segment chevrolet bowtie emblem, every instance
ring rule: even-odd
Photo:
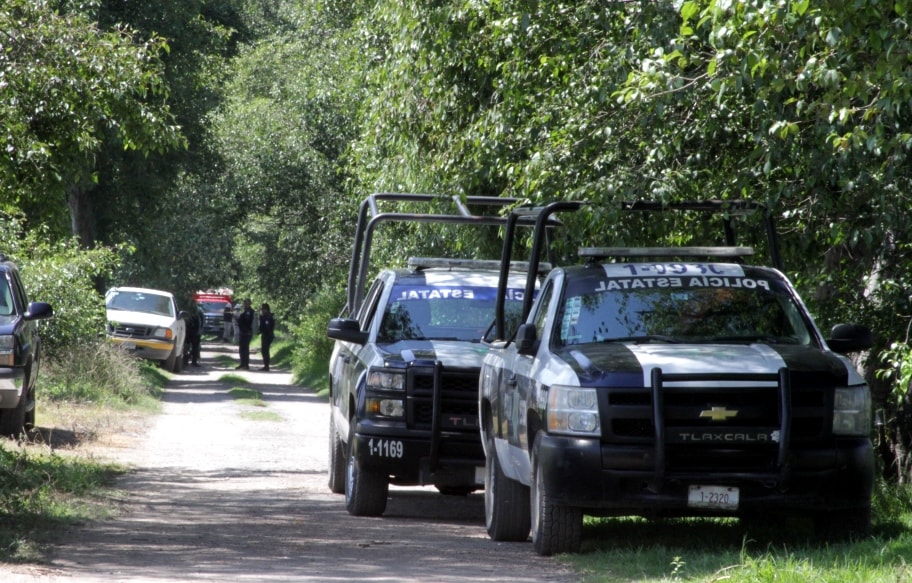
[[[738,414],[738,410],[729,410],[724,407],[715,407],[715,406],[708,410],[704,410],[700,412],[700,418],[709,418],[713,421],[723,421],[734,417]]]

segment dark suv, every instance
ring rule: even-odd
[[[50,304],[43,302],[29,302],[17,268],[6,256],[0,255],[0,434],[15,437],[23,433],[27,427],[33,426],[35,421],[35,390],[40,358],[40,339],[38,333],[38,320],[49,318],[53,313]]]

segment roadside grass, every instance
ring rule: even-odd
[[[634,581],[642,583],[687,582],[766,583],[794,582],[798,583],[885,582],[912,581],[912,488],[880,485],[875,502],[874,532],[872,537],[854,542],[828,543],[814,539],[810,521],[796,518],[785,521],[743,525],[736,519],[683,519],[649,520],[638,518],[587,518],[584,525],[581,554],[563,555],[559,559],[579,572],[583,583]]]
[[[42,545],[60,530],[87,520],[103,519],[112,515],[114,507],[111,503],[112,494],[108,488],[115,477],[125,472],[125,468],[109,463],[103,463],[82,457],[73,457],[59,454],[46,447],[37,448],[6,439],[0,441],[0,562],[20,562],[40,560],[42,556]]]
[[[40,381],[41,398],[52,401],[76,403],[93,403],[115,407],[132,406],[155,409],[153,403],[157,402],[165,385],[170,377],[156,364],[133,357],[108,342],[101,342],[76,345],[43,360]]]
[[[228,390],[228,395],[234,399],[240,404],[255,408],[264,408],[268,406],[264,400],[262,393],[254,389],[244,386],[234,386]],[[283,417],[271,411],[259,410],[244,410],[239,414],[244,418],[256,421],[281,421]],[[231,374],[221,376],[220,381],[242,384],[249,382],[239,375]]]
[[[241,417],[254,421],[262,421],[275,422],[282,421],[282,417],[276,413],[271,411],[253,410],[241,411]]]
[[[226,354],[219,354],[215,356],[215,360],[219,365],[227,367],[231,367],[236,365],[237,360],[231,356]]]
[[[20,562],[41,560],[43,544],[69,525],[107,517],[116,512],[115,493],[109,489],[115,477],[127,471],[123,467],[94,459],[81,448],[86,443],[96,443],[100,436],[109,435],[115,438],[134,428],[160,409],[158,398],[169,377],[154,364],[138,360],[104,342],[84,344],[45,358],[40,375],[36,427],[22,440],[0,439],[0,562]]]
[[[228,394],[240,404],[249,405],[259,407],[267,407],[266,403],[262,399],[262,394],[256,390],[244,387],[234,387],[228,390]]]

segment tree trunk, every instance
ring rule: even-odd
[[[96,239],[94,211],[90,189],[76,184],[67,189],[67,199],[71,220],[72,233],[85,248],[93,248]]]

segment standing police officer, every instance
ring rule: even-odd
[[[261,313],[259,319],[259,332],[261,336],[261,351],[264,365],[261,370],[266,371],[270,371],[270,347],[274,337],[275,320],[268,303],[263,303],[261,307]]]
[[[239,349],[239,357],[240,363],[235,369],[240,369],[249,370],[249,358],[250,344],[253,334],[253,325],[255,314],[251,307],[251,303],[249,299],[244,299],[241,311],[237,318],[238,339]]]

